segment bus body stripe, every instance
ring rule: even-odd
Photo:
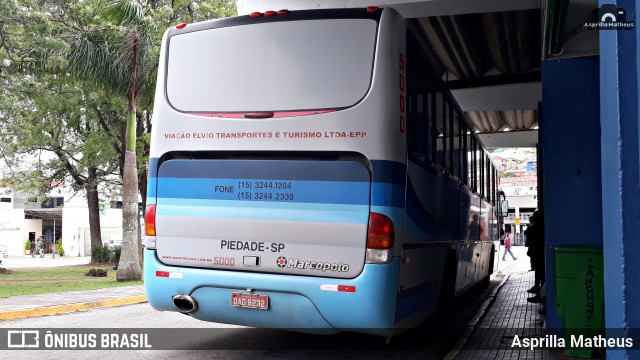
[[[159,178],[205,178],[228,179],[256,179],[333,181],[348,182],[370,182],[370,174],[364,166],[356,162],[348,161],[317,161],[295,160],[208,160],[169,160],[160,165]]]
[[[400,162],[384,160],[370,160],[373,174],[372,178],[374,182],[383,183],[388,183],[405,186],[406,182],[406,165]],[[149,177],[154,179],[158,177],[159,158],[150,158],[148,169]],[[214,174],[210,177],[222,177],[218,174]],[[304,176],[309,173],[303,174],[296,174],[296,176]],[[204,160],[184,160],[187,161],[206,161]],[[309,177],[309,179],[319,180],[321,179]],[[163,176],[170,176],[163,171]],[[262,162],[269,161],[267,160],[256,160]],[[289,178],[286,180],[292,180],[296,178]],[[331,180],[340,180],[335,178]],[[207,177],[205,176],[197,176],[200,177]],[[330,170],[335,171],[335,169],[331,169]],[[304,180],[302,177],[300,180]]]
[[[405,203],[404,190],[403,186],[385,183],[373,183],[371,186],[371,205],[378,206],[390,206],[403,208]],[[180,197],[174,194],[169,196],[157,193],[157,178],[149,178],[149,182],[147,188],[147,204],[156,204],[158,198],[168,199]],[[267,203],[271,204],[278,203],[292,203],[301,204],[306,203],[295,198],[291,201],[260,201],[255,203]],[[190,197],[186,200],[190,201],[201,200],[217,200],[210,197],[209,198],[198,196]],[[345,204],[358,205],[348,202],[344,202],[344,198],[341,198],[334,203],[341,204]],[[222,195],[219,200],[225,200],[232,201],[232,199],[225,199]],[[322,201],[316,203],[332,203],[328,201]],[[367,203],[362,202],[362,205]],[[311,203],[317,202],[313,201]]]
[[[240,203],[236,201],[222,200],[184,199],[158,198],[159,205],[156,216],[209,217],[231,219],[231,218],[280,221],[298,221],[367,224],[369,205],[357,205],[305,203],[285,203],[252,201]]]

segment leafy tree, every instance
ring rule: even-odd
[[[95,92],[72,83],[69,79],[40,75],[37,80],[21,90],[30,105],[19,112],[5,128],[12,137],[12,141],[1,144],[5,154],[10,154],[14,161],[11,168],[14,189],[26,193],[37,193],[42,195],[63,184],[71,185],[72,190],[86,192],[92,247],[101,245],[98,189],[100,184],[117,175],[117,152],[105,144],[103,140],[106,136],[99,122],[101,117],[109,117],[108,113],[119,106],[101,91]],[[110,117],[109,122],[118,121]]]
[[[58,55],[66,46],[65,40],[72,29],[67,23],[77,20],[81,13],[75,8],[60,5],[55,2],[22,1],[18,3],[5,1],[0,7],[0,29],[0,60],[3,85],[0,103],[0,150],[9,172],[3,176],[10,179],[14,190],[41,195],[61,184],[71,184],[73,190],[86,192],[89,211],[89,220],[92,246],[102,245],[98,204],[98,186],[106,178],[113,177],[115,168],[113,160],[118,154],[103,145],[105,136],[101,123],[115,121],[115,115],[123,105],[91,84],[74,81],[64,70],[64,59]]]
[[[139,262],[138,175],[136,153],[136,102],[139,89],[151,73],[148,69],[153,63],[146,57],[151,47],[151,35],[146,15],[146,7],[136,0],[117,0],[107,3],[103,16],[111,24],[85,32],[80,32],[72,44],[69,56],[70,66],[81,76],[91,79],[126,98],[128,103],[127,122],[125,133],[125,151],[122,198],[123,206],[123,238],[122,253],[116,276],[118,281],[129,281],[141,279],[142,273]]]
[[[229,0],[192,1],[188,0],[92,0],[69,2],[65,0],[12,0],[0,2],[0,139],[0,160],[4,160],[8,170],[6,175],[17,188],[46,191],[48,186],[64,181],[73,185],[76,190],[86,190],[90,212],[91,239],[101,245],[97,195],[99,187],[109,183],[118,184],[110,175],[119,172],[123,187],[123,250],[117,278],[121,280],[134,280],[141,276],[139,265],[135,265],[135,249],[139,247],[137,192],[146,200],[146,159],[148,155],[157,62],[162,35],[166,28],[180,22],[193,22],[236,15],[235,1]],[[26,158],[38,158],[37,164],[29,168],[24,167]]]
[[[88,34],[80,34],[75,43],[71,64],[85,76],[91,78],[128,97],[130,111],[127,117],[126,130],[111,129],[112,134],[123,134],[119,136],[111,136],[113,148],[121,148],[120,167],[124,175],[128,165],[136,165],[138,188],[144,209],[146,208],[147,170],[147,161],[149,153],[149,134],[151,130],[151,124],[157,65],[162,37],[167,27],[179,22],[193,22],[236,15],[235,1],[227,0],[199,1],[178,0],[174,1],[151,1],[147,3],[130,0],[128,1],[112,1],[106,5],[105,19],[110,22],[109,27],[98,27]],[[133,261],[127,256],[126,240],[123,240],[123,261]],[[127,161],[126,154],[137,155],[137,165]],[[138,237],[137,241],[140,260],[142,262],[142,254],[140,245],[140,227],[137,231]],[[123,174],[124,194],[129,184]],[[129,227],[127,217],[123,212],[125,229]],[[123,195],[123,211],[125,201]]]

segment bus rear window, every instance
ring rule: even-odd
[[[173,107],[181,111],[192,112],[214,112],[279,111],[330,109],[352,106],[364,97],[369,88],[371,81],[377,22],[367,19],[333,19],[327,20],[286,21],[220,28],[176,35],[170,38],[168,54],[166,89],[167,98]]]

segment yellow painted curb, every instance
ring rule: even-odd
[[[86,311],[94,309],[147,302],[147,298],[146,295],[139,295],[137,296],[133,296],[99,301],[51,306],[46,307],[29,309],[24,309],[9,311],[0,311],[0,320],[10,320],[22,318],[61,314],[80,311]]]

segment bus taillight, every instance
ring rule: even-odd
[[[383,264],[388,263],[392,260],[394,240],[394,228],[393,223],[390,218],[382,214],[371,212],[370,214],[367,239],[366,262],[372,264]]]
[[[154,203],[153,205],[149,205],[146,207],[145,218],[145,234],[148,236],[156,236],[155,220],[156,218],[156,206]]]
[[[282,9],[278,11],[279,16],[280,15],[284,15],[289,14],[289,10],[285,9]]]
[[[254,18],[262,16],[262,13],[258,12],[252,12],[249,16],[252,18]]]
[[[265,11],[264,15],[267,16],[271,16],[276,15],[276,12],[272,10],[268,10],[270,11]]]
[[[393,223],[390,218],[382,214],[372,212],[371,211],[369,221],[367,243],[367,248],[372,249],[389,249],[393,247],[394,243],[394,228]]]

